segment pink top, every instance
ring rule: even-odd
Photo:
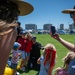
[[[58,71],[57,71],[56,75],[69,75],[67,71],[64,69],[62,68]]]

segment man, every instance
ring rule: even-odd
[[[75,44],[73,44],[63,39],[57,34],[53,35],[51,35],[52,37],[58,41],[68,49],[71,51],[75,52]],[[70,14],[70,16],[74,22],[74,27],[75,25],[75,5],[73,9],[71,9],[63,10],[62,13],[69,14]],[[68,71],[71,75],[75,75],[75,60],[73,60],[70,64],[68,70]]]
[[[20,36],[20,32],[23,31],[23,27],[22,29],[21,24],[20,22],[16,22],[18,23],[17,29],[17,33],[16,42],[18,41],[18,38],[22,37]]]
[[[16,39],[17,33],[16,27],[17,25],[18,16],[21,16],[26,15],[32,12],[33,10],[33,6],[28,3],[21,0],[0,0],[0,75],[3,75],[6,64],[11,50]]]
[[[37,39],[36,36],[33,36],[32,39],[32,44],[33,42],[32,49],[30,51],[30,58],[28,64],[28,66],[31,70],[32,68],[38,70],[40,69],[40,65],[37,64],[37,59],[41,56],[41,52],[40,51],[43,46],[42,47],[41,43],[37,42],[36,39]]]

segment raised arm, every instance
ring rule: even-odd
[[[53,35],[55,36],[51,36],[58,41],[64,46],[71,51],[75,51],[75,45],[63,39],[57,34]]]

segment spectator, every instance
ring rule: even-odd
[[[44,51],[43,55],[36,61],[38,62],[36,63],[41,64],[40,69],[39,75],[52,75],[52,72],[56,62],[56,49],[54,45],[49,43],[49,44],[46,45]]]
[[[66,56],[63,58],[64,62],[64,64],[62,68],[59,67],[57,68],[56,69],[55,75],[70,75],[68,72],[68,67],[71,61],[75,59],[75,53],[73,52],[68,52]]]
[[[52,37],[58,41],[68,49],[71,51],[75,52],[75,44],[73,44],[63,39],[57,34],[53,35],[51,35]],[[70,17],[73,19],[74,23],[74,27],[75,25],[75,5],[73,9],[71,9],[63,10],[62,13],[70,14]],[[70,62],[69,66],[68,71],[71,75],[75,75],[75,67],[71,67],[74,66],[75,66],[74,62],[75,64],[75,60],[74,60]]]
[[[29,60],[30,56],[30,51],[32,47],[32,43],[33,45],[32,40],[32,34],[29,32],[27,32],[26,42],[27,40],[25,51],[25,65],[26,67]]]
[[[15,42],[13,48],[12,56],[11,61],[11,67],[13,70],[13,75],[15,75],[17,70],[18,60],[19,62],[19,56],[21,56],[21,53],[18,53],[19,46],[20,48],[21,46],[22,45],[17,42]]]
[[[20,22],[16,22],[18,23],[17,30],[17,32],[18,36],[23,29],[21,26],[21,23]]]
[[[19,37],[20,39],[20,36],[21,38],[20,33],[23,29],[21,26],[21,23],[20,22],[16,22],[18,23],[17,30],[17,34],[16,43]]]
[[[21,45],[20,49],[19,47],[19,52],[21,52],[22,53],[21,58],[22,59],[20,65],[21,70],[25,71],[24,67],[25,63],[25,51],[27,42],[26,38],[26,34],[28,34],[24,31],[21,31],[20,35],[21,33],[21,38],[18,38],[18,43],[22,44]]]
[[[43,47],[41,43],[37,42],[36,39],[37,39],[36,36],[33,36],[32,39],[32,43],[33,43],[32,47],[30,51],[30,58],[28,62],[28,68],[32,69],[36,69],[39,70],[40,69],[40,65],[38,64],[37,63],[37,59],[40,57],[41,53],[40,51]]]
[[[12,49],[14,43],[16,39],[17,33],[16,29],[17,25],[18,16],[21,16],[26,15],[32,12],[33,10],[32,4],[31,6],[29,3],[28,3],[21,0],[0,0],[0,75],[3,75],[4,70],[8,59],[9,57],[9,55]]]

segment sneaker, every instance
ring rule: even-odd
[[[25,71],[25,67],[23,67],[19,70]]]
[[[16,72],[16,75],[20,75],[20,73],[18,72]]]

